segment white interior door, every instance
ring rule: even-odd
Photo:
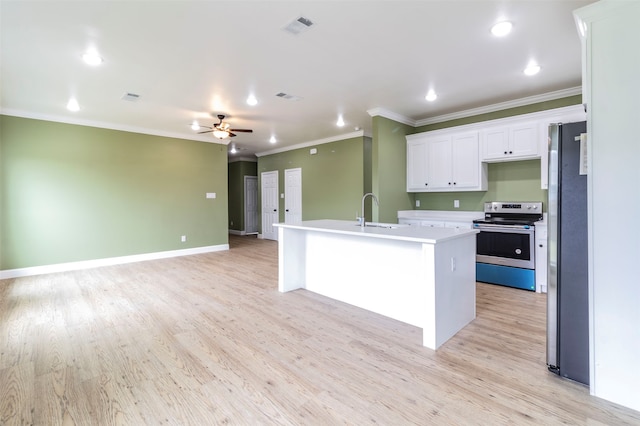
[[[277,229],[272,225],[279,222],[278,205],[278,171],[262,172],[261,175],[261,195],[262,201],[261,205],[262,209],[262,234],[264,239],[277,240]]]
[[[244,176],[244,190],[245,210],[244,214],[245,234],[254,234],[258,232],[258,187],[257,176]]]
[[[288,169],[284,171],[285,175],[285,223],[294,223],[302,221],[302,181],[301,183],[302,175],[301,168],[297,168],[295,169]]]

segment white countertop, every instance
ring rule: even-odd
[[[393,226],[393,228],[368,226],[363,228],[354,221],[326,220],[319,220],[305,221],[293,224],[278,223],[273,226],[288,229],[295,229],[358,236],[374,238],[387,239],[416,242],[432,244],[452,239],[464,237],[477,233],[479,231],[472,229],[438,228],[424,227],[412,227],[404,225],[392,224],[381,224],[387,226]]]

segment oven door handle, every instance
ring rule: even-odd
[[[505,231],[510,232],[514,232],[514,231],[522,233],[533,233],[534,229],[532,226],[526,225],[500,225],[474,224],[474,228],[480,231],[495,232]]]

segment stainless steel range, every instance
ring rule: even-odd
[[[476,278],[479,281],[535,291],[535,222],[542,220],[542,202],[486,202],[484,206],[485,217],[474,221],[474,228],[480,231],[477,235]]]

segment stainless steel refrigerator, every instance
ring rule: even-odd
[[[550,125],[549,147],[548,226],[548,256],[547,333],[547,362],[549,371],[569,379],[589,385],[589,331],[588,308],[588,252],[587,223],[586,128],[586,122]]]

